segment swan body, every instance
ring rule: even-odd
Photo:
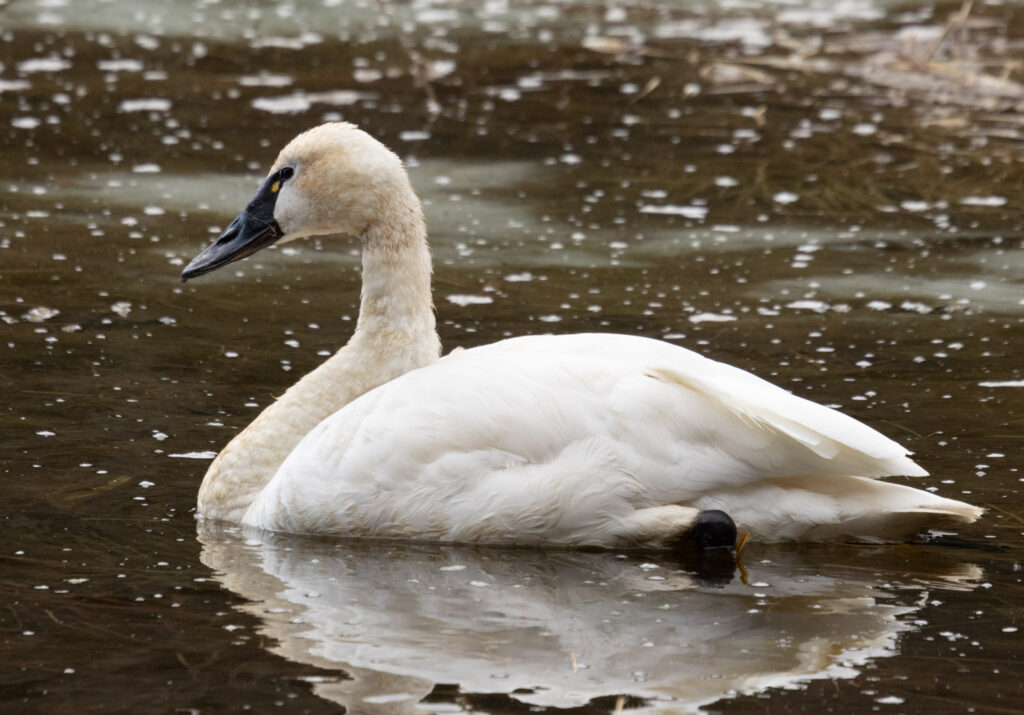
[[[199,515],[277,531],[352,536],[421,538],[440,541],[575,546],[666,546],[691,529],[702,510],[720,509],[760,540],[897,540],[930,528],[976,521],[982,509],[878,478],[927,475],[901,446],[852,418],[793,395],[749,373],[654,339],[608,334],[520,337],[441,357],[430,297],[430,261],[420,206],[398,157],[353,125],[334,122],[301,134],[283,150],[254,199],[217,241],[188,265],[182,278],[199,276],[272,243],[323,232],[359,235],[363,251],[363,288],[359,322],[350,342],[271,405],[218,455],[200,487]]]

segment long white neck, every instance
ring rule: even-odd
[[[199,492],[198,512],[207,518],[239,522],[255,495],[268,483],[286,457],[318,423],[365,392],[411,370],[437,361],[441,345],[436,330],[431,294],[431,262],[419,200],[407,185],[384,203],[379,220],[369,226],[362,237],[363,282],[360,311],[356,330],[347,344],[268,407],[223,449],[209,468]]]
[[[433,351],[435,360],[440,347],[436,332],[431,290],[431,259],[426,239],[426,231],[420,204],[410,188],[407,195],[396,197],[379,221],[368,227],[362,238],[362,261],[363,269],[360,312],[355,332],[346,349],[373,350],[366,356],[369,361],[417,352],[416,348],[426,347]]]

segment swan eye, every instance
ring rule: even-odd
[[[285,167],[277,172],[276,177],[270,188],[271,193],[277,193],[280,189],[284,181],[285,181],[294,175],[294,169],[290,167]]]

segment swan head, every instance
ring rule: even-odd
[[[376,139],[349,123],[335,122],[318,126],[295,137],[280,153],[249,204],[211,245],[193,259],[182,272],[182,281],[208,273],[272,245],[307,236],[340,233],[363,237],[376,220],[387,215],[383,205],[399,196],[414,196],[401,160]]]

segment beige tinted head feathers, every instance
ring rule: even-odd
[[[397,213],[421,219],[420,208],[400,159],[377,140],[350,123],[336,122],[318,126],[297,136],[282,150],[250,203],[213,244],[196,257],[182,272],[183,281],[198,276],[250,255],[270,245],[307,236],[340,233],[368,239],[376,223],[393,220]]]
[[[375,220],[386,212],[384,204],[395,199],[396,190],[402,194],[411,191],[401,160],[377,140],[353,125],[339,122],[319,126],[297,136],[280,153],[271,170],[271,174],[285,167],[292,167],[296,174],[282,186],[273,217],[284,232],[283,240],[312,235],[343,233],[361,237]]]

